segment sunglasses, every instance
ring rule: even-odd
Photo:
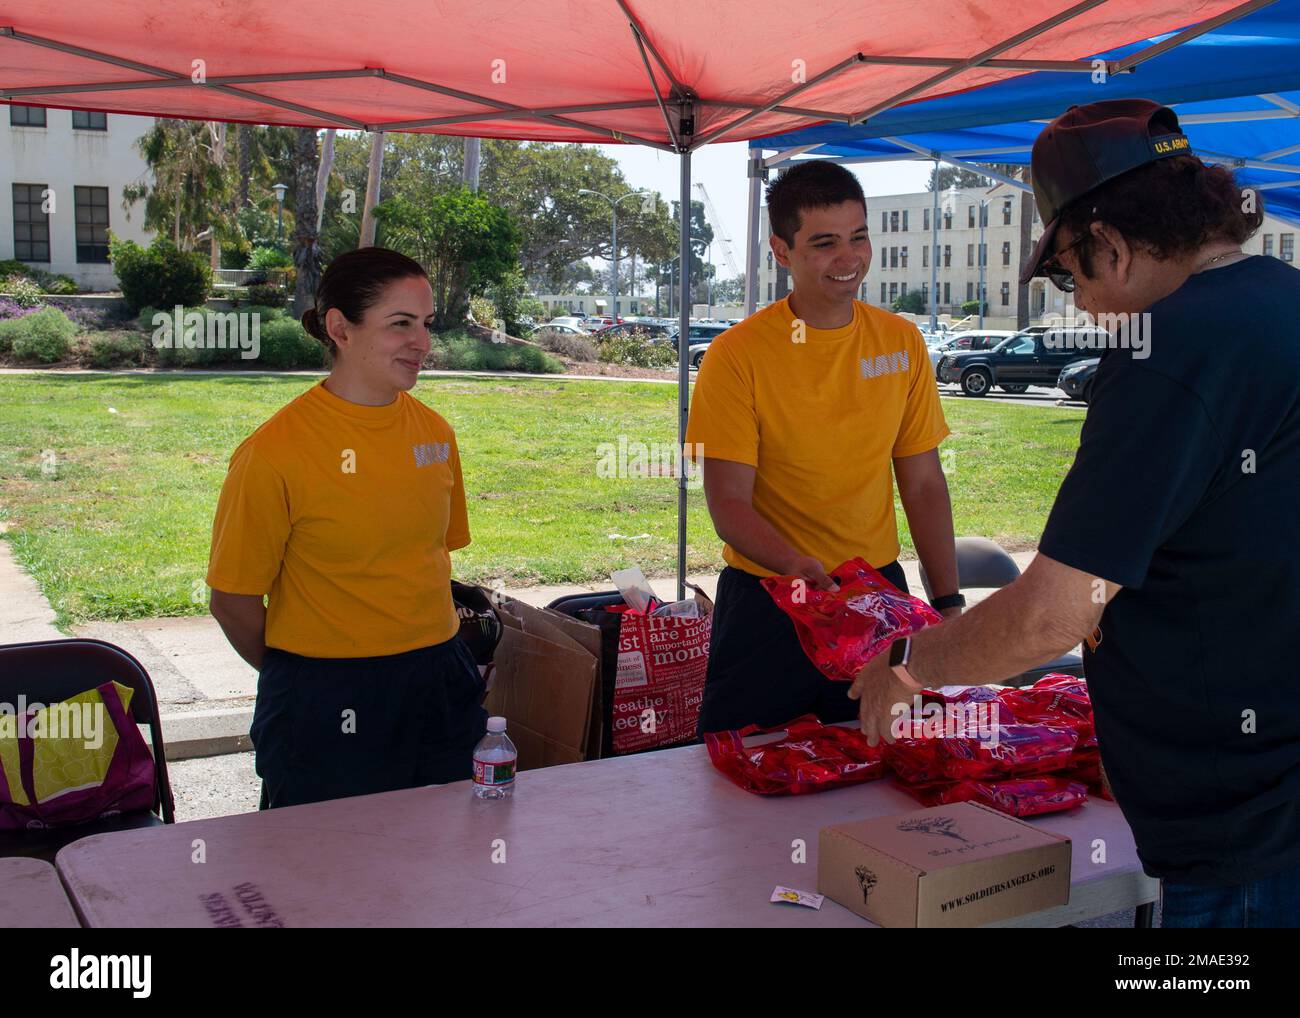
[[[1071,294],[1075,289],[1075,282],[1072,272],[1060,264],[1057,260],[1061,254],[1072,249],[1083,241],[1088,234],[1084,231],[1077,238],[1064,248],[1057,251],[1043,263],[1041,271],[1060,291]]]

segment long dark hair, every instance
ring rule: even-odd
[[[380,247],[367,247],[344,253],[331,261],[324,271],[316,292],[314,306],[306,309],[301,316],[301,323],[306,331],[326,347],[331,359],[337,354],[336,344],[326,331],[324,322],[328,309],[337,308],[349,322],[360,323],[367,309],[376,303],[385,287],[397,279],[417,276],[427,279],[427,273],[416,261],[396,251]]]

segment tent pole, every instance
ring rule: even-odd
[[[755,313],[757,300],[758,282],[757,278],[761,244],[759,234],[761,193],[764,170],[761,150],[755,150],[751,155],[748,165],[749,184],[747,228],[745,291],[744,313],[746,317]]]
[[[689,327],[690,309],[691,151],[687,149],[681,152],[680,175],[679,272],[680,286],[678,358],[679,447],[683,450],[678,479],[677,600],[685,600],[687,521],[687,480],[685,440],[689,413]]]

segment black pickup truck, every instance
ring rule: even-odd
[[[1097,327],[1050,331],[1040,335],[1021,333],[1008,338],[990,350],[958,352],[944,355],[936,365],[936,378],[943,383],[958,383],[967,396],[985,396],[995,385],[1010,393],[1023,393],[1029,385],[1055,387],[1063,368],[1076,361],[1098,356],[1109,341],[1107,333]]]

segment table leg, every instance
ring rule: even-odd
[[[1135,912],[1134,928],[1153,928],[1154,910],[1155,906],[1154,902],[1150,902],[1138,906]]]

